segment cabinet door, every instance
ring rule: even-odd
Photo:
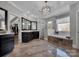
[[[1,47],[0,56],[2,56],[12,51],[14,47],[14,42],[13,41],[9,41],[9,42],[2,44]]]
[[[24,33],[23,31],[22,36],[22,42],[30,42],[28,41],[32,40],[32,32],[26,32]]]
[[[34,39],[38,39],[39,37],[39,32],[32,32],[33,38]]]
[[[9,34],[11,35],[0,35],[0,56],[3,56],[9,53],[13,50],[14,46],[14,35],[12,34],[13,35]]]

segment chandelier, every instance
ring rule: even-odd
[[[49,15],[51,8],[50,10],[50,6],[47,5],[47,1],[44,1],[44,5],[41,9],[40,11],[43,15],[47,16],[45,15]]]

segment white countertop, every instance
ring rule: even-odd
[[[11,34],[15,34],[11,32],[12,33],[0,33],[0,35],[4,35]]]
[[[67,36],[60,35],[56,35],[52,34],[54,35],[48,35],[48,36],[59,37],[57,38],[67,39],[67,40],[69,39],[65,37]],[[69,37],[70,37],[70,36],[69,35]]]
[[[22,31],[20,32],[30,32],[39,31],[37,30],[24,30]]]

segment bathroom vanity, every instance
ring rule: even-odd
[[[37,29],[37,21],[31,21],[27,19],[22,17],[22,21],[21,19],[22,25],[21,23],[22,27],[22,33],[21,31],[22,37],[22,42],[25,43],[30,41],[34,39],[38,39],[39,37],[39,31]]]
[[[39,31],[33,31],[29,30],[31,31],[22,31],[22,41],[23,43],[28,42],[34,39],[38,39],[39,37]]]
[[[14,34],[2,34],[4,33],[0,34],[0,57],[3,56],[4,56],[12,51],[14,47]]]

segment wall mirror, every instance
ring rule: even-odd
[[[28,20],[22,17],[22,30],[31,30],[31,21]]]
[[[7,22],[7,10],[6,10],[2,8],[0,8],[0,32],[4,32],[8,29]]]
[[[37,30],[37,22],[35,21],[31,21],[31,25],[32,23],[31,28],[33,30]]]

